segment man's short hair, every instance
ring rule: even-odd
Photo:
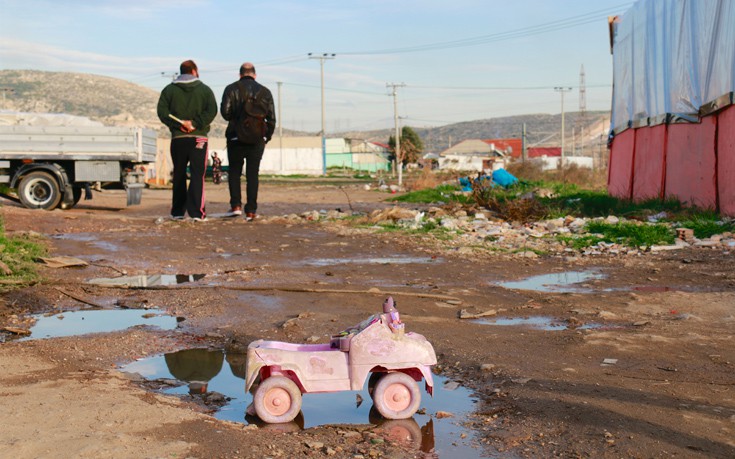
[[[189,60],[182,62],[180,65],[180,74],[192,74],[194,70],[198,70],[198,68],[196,64],[193,60]]]
[[[240,70],[240,74],[241,76],[250,75],[255,75],[256,73],[254,65],[250,63],[245,63],[241,65]]]

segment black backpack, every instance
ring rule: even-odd
[[[242,82],[237,82],[238,86],[243,102],[242,109],[235,126],[238,141],[245,144],[255,145],[264,143],[267,135],[267,131],[266,118],[268,109],[265,94],[264,87],[260,87],[257,93],[253,94],[247,91]]]

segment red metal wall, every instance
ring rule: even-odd
[[[663,198],[664,192],[666,138],[666,124],[652,127],[641,128],[636,131],[634,168],[635,178],[633,185],[633,198],[637,200],[658,199]]]
[[[608,191],[610,195],[623,199],[632,199],[633,162],[635,147],[635,140],[636,130],[632,129],[628,129],[615,137],[611,149],[609,162],[608,181]]]
[[[735,106],[731,106],[718,114],[717,174],[718,195],[720,211],[726,215],[735,216]]]
[[[642,200],[654,198],[675,198],[688,205],[718,210],[724,215],[735,216],[735,105],[702,119],[700,123],[682,123],[630,129],[615,136],[611,147],[608,177],[608,192],[614,196],[626,199]]]
[[[717,116],[710,116],[702,119],[700,124],[673,124],[668,126],[667,140],[665,194],[666,198],[676,198],[684,203],[702,208],[716,209],[716,166],[715,147],[717,120]]]

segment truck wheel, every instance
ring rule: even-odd
[[[22,204],[28,208],[51,210],[57,207],[61,199],[61,194],[59,185],[52,175],[46,172],[39,171],[35,171],[29,173],[22,178],[19,184],[18,191],[19,198]]]
[[[59,206],[62,210],[66,210],[70,209],[76,205],[80,200],[83,192],[82,188],[77,187],[73,187],[72,189],[73,197],[73,203],[69,204],[67,204],[62,201]]]
[[[301,409],[302,401],[301,393],[298,387],[293,381],[286,377],[282,376],[272,376],[261,383],[255,393],[253,402],[256,413],[260,419],[268,423],[283,423],[290,422],[297,416]]]
[[[410,418],[418,410],[421,397],[417,383],[411,376],[401,372],[395,372],[384,375],[377,383],[373,395],[374,404],[379,413],[384,417],[388,419],[403,419]]]

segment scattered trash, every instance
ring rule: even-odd
[[[163,274],[153,275],[125,276],[114,278],[97,278],[89,280],[88,283],[97,285],[115,287],[128,287],[141,288],[152,287],[169,286],[198,281],[205,277],[205,274],[195,274],[191,275],[185,274],[167,275]]]
[[[618,360],[619,359],[607,358],[605,359],[604,359],[601,365],[602,366],[613,366],[617,364]]]
[[[38,259],[48,266],[52,268],[81,267],[89,266],[87,262],[78,258],[67,256],[60,256],[56,257],[48,258],[41,257]]]

